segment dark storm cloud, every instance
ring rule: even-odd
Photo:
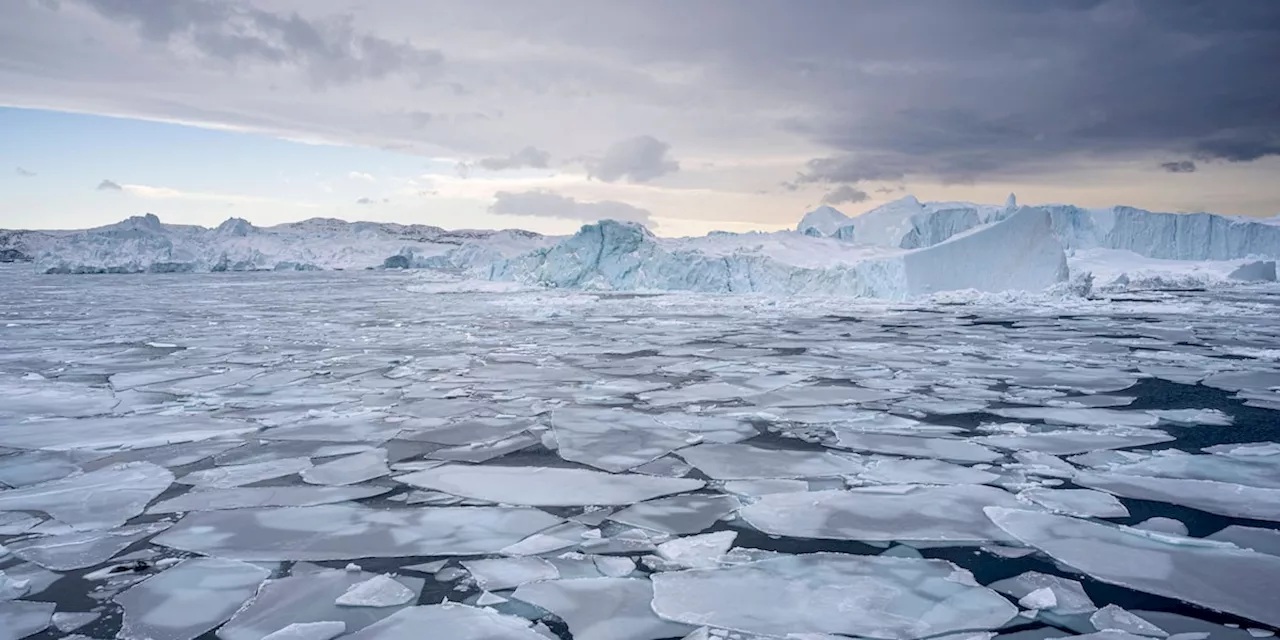
[[[823,204],[831,205],[850,204],[866,201],[870,197],[867,193],[856,188],[850,185],[843,185],[830,192],[825,195],[822,200]]]
[[[670,145],[647,134],[618,142],[610,146],[603,157],[588,160],[587,165],[592,177],[607,182],[615,182],[625,178],[634,183],[648,182],[663,175],[679,171],[680,167],[678,162],[668,157]]]
[[[357,32],[348,17],[309,21],[297,14],[283,15],[259,9],[248,4],[214,0],[80,0],[108,19],[133,24],[146,40],[167,44],[182,36],[204,55],[229,62],[253,61],[279,65],[295,65],[306,70],[314,83],[321,86],[384,77],[391,74],[403,72],[423,78],[443,61],[440,52]]]
[[[1171,173],[1192,173],[1197,171],[1197,166],[1193,161],[1185,160],[1180,161],[1174,161],[1162,163],[1159,166],[1164,170]]]
[[[101,191],[122,191],[123,187],[119,184],[110,180],[104,179],[97,185],[96,190]]]
[[[605,219],[638,222],[652,228],[657,227],[650,211],[624,203],[613,201],[581,202],[569,197],[545,191],[508,192],[500,191],[495,194],[495,201],[488,211],[495,214],[561,218],[586,222],[594,222]]]
[[[481,159],[478,163],[484,169],[494,171],[522,168],[533,168],[544,169],[549,166],[550,154],[546,151],[531,146],[527,146],[519,151],[504,157],[494,157]]]

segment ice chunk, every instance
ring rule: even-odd
[[[855,473],[860,469],[857,464],[847,459],[825,452],[820,452],[764,449],[742,444],[702,444],[677,451],[677,454],[709,477],[720,480],[824,477]]]
[[[1064,516],[991,506],[986,512],[993,522],[1024,543],[1039,549],[1057,561],[1087,574],[1097,580],[1176,599],[1273,625],[1280,624],[1280,594],[1270,587],[1280,572],[1280,558],[1193,539],[1165,535],[1159,538],[1148,532],[1121,528]]]
[[[1181,426],[1232,426],[1233,418],[1219,410],[1213,409],[1180,409],[1178,410],[1148,410],[1147,413],[1156,417],[1163,423]]]
[[[58,612],[53,614],[52,621],[53,626],[62,632],[67,633],[80,628],[98,619],[102,614],[95,612]]]
[[[504,548],[499,551],[502,555],[511,556],[532,556],[577,546],[583,541],[583,533],[588,531],[587,527],[579,523],[570,521],[541,531]]]
[[[1113,496],[1106,493],[1084,489],[1027,489],[1019,492],[1018,497],[1056,512],[1083,517],[1112,518],[1129,516],[1129,510]]]
[[[901,392],[841,385],[822,386],[812,385],[800,387],[789,387],[753,398],[752,403],[765,408],[785,408],[808,407],[869,403],[900,398],[907,394]]]
[[[762,479],[760,480],[747,480],[729,481],[724,484],[724,491],[748,497],[755,497],[777,493],[801,492],[809,490],[809,483],[803,480],[783,479]]]
[[[992,409],[991,413],[1007,418],[1018,420],[1041,420],[1048,424],[1094,427],[1132,427],[1136,428],[1156,426],[1160,418],[1146,412],[1128,411],[1100,408],[1025,407],[1019,408]]]
[[[1001,458],[1001,454],[974,442],[956,439],[928,438],[888,434],[864,433],[845,430],[836,430],[838,446],[855,450],[897,455],[940,459],[961,462],[990,462]]]
[[[685,431],[665,426],[652,416],[640,412],[617,409],[610,410],[562,409],[552,413],[552,423],[559,446],[557,452],[564,459],[586,464],[606,471],[619,472],[634,468],[659,458],[674,450],[696,442],[701,439]]]
[[[1074,481],[1079,485],[1108,492],[1123,497],[1170,503],[1228,516],[1280,522],[1280,489],[1265,489],[1217,481],[1139,476],[1110,473],[1080,473]]]
[[[757,395],[758,391],[722,382],[708,382],[692,384],[681,388],[668,389],[638,394],[638,398],[650,406],[657,407],[665,407],[684,404],[724,402]]]
[[[523,585],[516,590],[512,597],[535,605],[553,613],[564,620],[575,640],[654,640],[681,636],[692,629],[687,625],[660,619],[650,607],[650,601],[655,600],[654,587],[648,580],[621,578],[586,578],[532,583]]]
[[[988,484],[1000,478],[998,474],[937,460],[925,459],[911,460],[883,458],[869,461],[865,465],[865,471],[856,475],[860,479],[871,483],[894,484]]]
[[[541,558],[529,557],[483,559],[462,561],[461,563],[471,575],[479,588],[491,591],[509,589],[534,581],[556,579],[560,577],[560,573],[553,564]]]
[[[165,530],[169,523],[156,523],[148,525],[129,527],[108,531],[80,532],[9,542],[8,546],[15,555],[46,568],[58,571],[68,571],[96,566],[110,559],[134,543],[148,536]]]
[[[0,512],[0,536],[18,535],[26,532],[37,525],[41,523],[41,519],[17,512]]]
[[[341,621],[319,621],[315,622],[294,623],[263,637],[262,640],[330,640],[346,632],[346,624]]]
[[[636,474],[613,474],[581,469],[526,467],[496,467],[448,465],[396,477],[398,481],[414,486],[497,503],[542,506],[614,505],[633,503],[665,495],[701,489],[705,484],[698,480],[658,477]]]
[[[142,513],[147,504],[170,486],[174,479],[174,475],[162,467],[147,462],[137,462],[118,465],[41,484],[0,492],[0,510],[28,510],[41,511],[78,530],[110,529],[121,526],[130,519]]]
[[[1206,539],[1220,541],[1229,542],[1243,549],[1248,549],[1275,556],[1280,556],[1280,531],[1235,525],[1229,525],[1223,529],[1208,536]]]
[[[407,588],[400,582],[384,574],[380,574],[362,582],[353,585],[335,600],[335,604],[341,606],[364,607],[390,607],[404,605],[416,600],[418,596],[416,592]]]
[[[1053,590],[1047,587],[1043,587],[1033,591],[1022,597],[1018,601],[1019,606],[1032,610],[1043,610],[1052,609],[1058,605],[1056,596]]]
[[[177,443],[205,440],[221,436],[233,436],[257,431],[259,427],[235,421],[213,419],[198,415],[167,416],[163,415],[131,415],[119,417],[98,417],[71,419],[56,419],[8,424],[0,432],[0,445],[26,449],[67,450],[90,449],[126,449],[151,447]]]
[[[2,570],[0,570],[0,601],[7,601],[19,598],[27,594],[30,589],[31,584],[30,580],[11,577]]]
[[[428,457],[434,460],[482,463],[532,446],[540,442],[539,438],[527,433],[518,433],[510,437],[496,441],[443,448],[427,453]],[[394,469],[400,472],[407,469]]]
[[[223,640],[257,640],[297,623],[341,622],[347,631],[358,631],[395,613],[402,607],[356,607],[338,606],[334,601],[353,586],[375,577],[373,573],[336,569],[321,569],[317,572],[266,581],[253,600],[235,614],[232,619],[218,630],[217,635]],[[397,577],[393,579],[414,594],[421,591],[425,582],[419,578]]]
[[[1037,451],[1020,451],[1013,454],[1014,458],[1023,465],[1021,469],[1027,474],[1068,479],[1075,475],[1076,469],[1070,464],[1053,455]]]
[[[34,563],[25,562],[20,564],[8,566],[3,571],[5,580],[0,580],[0,583],[7,583],[13,598],[28,596],[33,596],[42,592],[62,577],[62,575],[45,569]],[[6,600],[4,596],[0,600]]]
[[[723,568],[660,573],[653,576],[653,610],[663,618],[693,624],[703,624],[741,632],[782,636],[804,633],[829,633],[890,640],[908,640],[967,630],[999,628],[1018,614],[1015,606],[989,589],[976,585],[968,573],[948,561],[822,553],[774,558]]]
[[[129,639],[168,640],[191,640],[211,630],[232,616],[241,605],[251,598],[271,572],[259,566],[221,558],[197,558],[184,561],[131,587],[113,599],[124,608],[123,621],[119,637]]]
[[[1010,540],[1009,536],[982,518],[983,508],[991,505],[1013,507],[1021,506],[1012,494],[997,488],[981,485],[918,486],[914,485],[888,485],[853,489],[767,495],[741,509],[740,516],[753,527],[767,534],[804,538],[873,541],[935,541],[979,543]]]
[[[1140,617],[1121,608],[1114,604],[1108,604],[1091,615],[1089,621],[1099,631],[1110,629],[1121,631],[1135,635],[1162,638],[1168,637],[1168,633]]]
[[[534,533],[561,522],[559,518],[535,509],[486,507],[443,507],[378,510],[349,505],[339,504],[294,508],[262,508],[190,513],[167,531],[153,539],[153,543],[202,554],[244,560],[332,560],[371,557],[466,555],[493,553]]]
[[[482,606],[498,604],[508,602],[508,599],[497,595],[487,591],[483,591],[480,595],[476,597],[474,604]]]
[[[192,472],[178,479],[179,483],[194,485],[207,489],[226,489],[296,474],[312,467],[309,457],[294,457],[244,464],[215,467]]]
[[[312,484],[339,486],[355,484],[390,474],[387,465],[387,449],[377,449],[373,451],[359,453],[301,470],[302,481]]]
[[[1003,449],[1016,450],[1031,450],[1056,455],[1069,455],[1107,449],[1116,449],[1141,446],[1171,441],[1176,439],[1163,431],[1152,429],[1128,428],[1110,428],[1097,430],[1067,430],[1045,431],[1013,435],[996,435],[973,438],[978,442]]]
[[[454,603],[409,607],[344,638],[351,640],[421,640],[427,632],[433,638],[453,640],[549,640],[532,628],[527,620],[507,615],[503,615],[487,608],[477,608]]]
[[[1189,535],[1187,526],[1182,522],[1175,519],[1156,516],[1133,525],[1133,528],[1162,533],[1166,533],[1184,537]]]
[[[60,479],[80,470],[79,466],[74,463],[67,454],[59,452],[41,451],[30,451],[2,457],[0,468],[0,486],[21,487]]]
[[[697,569],[718,567],[718,559],[730,549],[737,536],[737,531],[721,531],[702,535],[677,538],[658,545],[656,551],[661,558],[679,567]]]
[[[725,495],[688,494],[661,498],[634,505],[609,516],[609,520],[629,525],[666,533],[677,534],[696,533],[704,530],[725,516],[737,510],[742,505],[736,497]]]
[[[998,592],[1020,599],[1042,590],[1048,590],[1052,595],[1054,604],[1044,607],[1032,607],[1025,605],[1029,608],[1053,609],[1054,614],[1067,615],[1088,613],[1097,609],[1078,581],[1068,579],[1033,571],[1029,571],[1014,577],[994,582],[988,586]],[[1047,601],[1047,597],[1042,594],[1040,598]]]
[[[194,511],[211,511],[257,507],[312,506],[356,500],[377,496],[391,491],[391,487],[374,487],[283,486],[279,487],[240,487],[225,489],[195,490],[152,505],[146,512],[155,514]]]
[[[635,561],[627,557],[619,557],[611,556],[597,555],[591,557],[592,560],[600,574],[609,577],[625,577],[634,572],[636,565]]]
[[[0,603],[0,640],[18,640],[42,631],[50,625],[55,608],[55,604],[42,602],[6,601]]]
[[[1160,451],[1150,455],[1106,461],[1098,466],[1107,470],[1127,475],[1152,476],[1179,479],[1205,480],[1280,490],[1280,456],[1273,456],[1267,451],[1278,446],[1269,442],[1266,448],[1244,445],[1229,445],[1230,448],[1212,447],[1207,448],[1214,455],[1197,455],[1175,450]]]
[[[409,431],[401,435],[402,439],[432,443],[450,446],[462,446],[483,443],[492,443],[508,439],[534,426],[534,422],[528,420],[504,418],[477,418],[434,429]]]

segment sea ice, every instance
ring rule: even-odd
[[[95,612],[58,612],[53,614],[52,621],[53,626],[63,633],[67,633],[80,628],[100,618],[102,614]]]
[[[560,577],[560,573],[552,563],[544,559],[535,557],[514,557],[489,559],[467,560],[460,562],[471,575],[478,587],[488,591],[494,591],[514,588],[529,582],[556,579]]]
[[[920,486],[916,485],[888,485],[852,489],[766,495],[741,509],[740,516],[753,527],[767,534],[803,538],[872,541],[961,542],[980,543],[1009,540],[1008,535],[982,518],[983,508],[989,506],[1017,507],[1021,505],[1012,494],[997,488],[981,485]]]
[[[625,471],[657,459],[677,449],[697,442],[700,438],[688,432],[666,426],[648,414],[620,409],[608,410],[563,409],[552,412],[552,423],[558,445],[557,452],[562,458],[612,472]]]
[[[996,591],[1018,599],[1020,604],[1031,609],[1051,609],[1054,614],[1067,615],[1089,613],[1097,609],[1080,582],[1034,571],[1030,571],[1014,577],[994,582],[987,586]],[[1048,590],[1053,602],[1045,606],[1035,607],[1023,604],[1020,600],[1037,593],[1041,594],[1038,598],[1042,604],[1047,603],[1050,598],[1042,593]]]
[[[0,606],[0,640],[18,640],[42,631],[50,625],[55,608],[55,603],[15,601],[1,601]]]
[[[1189,530],[1185,524],[1180,521],[1175,519],[1157,516],[1147,519],[1132,526],[1133,528],[1151,531],[1161,533],[1166,533],[1185,537],[1189,535]]]
[[[168,530],[153,539],[153,543],[206,555],[252,561],[281,560],[334,560],[368,557],[467,555],[493,553],[534,533],[560,523],[560,519],[535,509],[487,507],[436,507],[416,509],[371,509],[352,505],[337,504],[294,508],[260,508],[190,513]]]
[[[650,607],[650,601],[655,600],[654,587],[649,580],[622,578],[586,578],[539,582],[522,585],[514,592],[514,598],[530,603],[553,613],[564,620],[575,640],[655,640],[680,636],[690,631],[691,627],[659,618]]]
[[[609,516],[609,520],[650,530],[673,534],[697,533],[706,529],[722,518],[738,509],[742,505],[736,497],[724,495],[686,494],[661,498],[635,504]]]
[[[1027,489],[1019,492],[1018,497],[1039,505],[1055,512],[1082,517],[1111,518],[1125,517],[1129,515],[1128,509],[1111,494],[1084,489]]]
[[[393,607],[407,604],[416,600],[418,596],[417,592],[411,590],[398,581],[384,574],[379,574],[365,581],[352,585],[341,595],[336,598],[335,604],[340,606],[361,607]]]
[[[1013,454],[1015,459],[1022,465],[1021,470],[1028,474],[1042,476],[1068,479],[1074,476],[1077,471],[1075,467],[1053,455],[1037,451],[1020,451]]]
[[[1280,558],[1200,540],[1116,527],[1066,516],[990,506],[985,513],[1000,527],[1026,544],[1036,547],[1057,561],[1101,581],[1180,600],[1272,625],[1280,625],[1280,595],[1271,586],[1276,575],[1280,575]]]
[[[1089,619],[1091,624],[1100,631],[1111,629],[1121,631],[1135,635],[1162,638],[1168,637],[1168,633],[1140,617],[1114,604],[1108,604],[1092,614]]]
[[[849,386],[814,386],[789,387],[753,398],[752,403],[767,410],[771,408],[788,408],[845,405],[885,401],[903,397],[905,393],[900,392]]]
[[[600,574],[607,577],[627,577],[635,571],[636,565],[635,561],[628,557],[597,555],[591,557],[592,560]]]
[[[241,487],[224,489],[195,490],[154,504],[146,511],[151,514],[174,513],[192,511],[211,511],[259,507],[312,506],[357,500],[380,495],[392,491],[391,487],[364,486],[357,487],[301,486]]]
[[[1127,475],[1116,473],[1081,473],[1075,479],[1076,484],[1114,494],[1122,497],[1175,504],[1227,516],[1280,522],[1280,489],[1266,489],[1219,481]]]
[[[990,462],[1001,458],[1001,454],[974,442],[956,439],[928,438],[888,434],[862,433],[839,429],[836,431],[838,446],[843,448],[887,454],[948,460],[958,462]]]
[[[1235,525],[1229,525],[1223,529],[1208,536],[1206,539],[1220,541],[1229,542],[1243,549],[1248,549],[1275,556],[1280,556],[1280,531]]]
[[[653,576],[653,611],[665,619],[699,625],[708,625],[736,631],[785,637],[792,633],[839,634],[886,640],[910,640],[961,631],[999,628],[1017,615],[1017,607],[994,592],[975,583],[969,573],[947,561],[824,553],[780,557],[723,568],[660,573]]]
[[[1041,420],[1048,424],[1093,427],[1131,427],[1138,428],[1155,426],[1160,418],[1145,412],[1128,411],[1100,408],[1027,407],[1017,408],[993,409],[991,413],[1007,418],[1018,420]]]
[[[1157,417],[1163,423],[1181,426],[1232,426],[1233,418],[1219,410],[1213,409],[1180,409],[1178,410],[1148,410],[1147,413]]]
[[[107,561],[137,541],[166,529],[169,523],[156,523],[148,525],[128,527],[107,531],[80,532],[9,542],[8,547],[15,555],[46,568],[58,571],[67,571],[92,567]]]
[[[265,581],[252,601],[235,613],[234,617],[216,632],[221,640],[257,640],[286,628],[295,623],[342,623],[349,632],[358,631],[397,612],[400,607],[358,607],[338,606],[334,601],[353,586],[368,581],[376,575],[368,572],[318,568],[316,572],[299,575],[299,567],[295,565],[293,576]],[[421,578],[394,577],[393,579],[412,593],[419,593],[425,584]]]
[[[681,568],[701,569],[719,566],[718,559],[731,548],[738,534],[729,530],[700,535],[676,538],[658,545],[656,551],[659,557]]]
[[[869,460],[864,466],[864,471],[856,475],[862,481],[884,484],[988,484],[1000,478],[999,474],[932,459],[907,459],[884,458]]]
[[[221,558],[194,558],[182,562],[135,585],[114,598],[124,609],[120,638],[136,640],[191,640],[214,628],[232,616],[240,606],[250,599],[271,572],[259,566]]]
[[[1024,434],[994,435],[974,438],[977,442],[1008,450],[1028,450],[1057,455],[1070,455],[1106,449],[1117,449],[1154,444],[1171,441],[1176,438],[1161,430],[1134,428],[1109,428],[1097,430],[1063,430],[1032,432]]]
[[[406,440],[426,442],[449,446],[462,446],[483,443],[492,443],[510,438],[526,430],[535,424],[531,420],[503,418],[477,418],[434,429],[406,431],[399,437]]]
[[[448,465],[396,477],[398,481],[417,487],[498,503],[537,506],[565,506],[630,504],[660,496],[700,489],[705,484],[698,480],[656,477],[638,474],[614,474],[582,469]]]
[[[428,453],[427,457],[433,460],[478,463],[482,463],[518,451],[525,449],[539,443],[540,439],[530,434],[522,432],[501,440],[443,448]],[[406,469],[397,469],[393,466],[394,470],[401,471]]]
[[[723,489],[727,492],[748,497],[757,497],[777,493],[803,492],[809,490],[809,483],[803,480],[787,479],[761,479],[759,480],[738,480],[725,482]]]
[[[1018,599],[1018,606],[1032,610],[1046,610],[1051,609],[1057,606],[1057,599],[1053,590],[1047,587],[1043,587],[1033,591]]]
[[[339,621],[316,621],[318,622],[295,623],[264,636],[261,640],[330,640],[346,632],[346,623]]]
[[[147,504],[170,486],[175,477],[167,470],[151,463],[139,462],[118,465],[41,484],[0,492],[0,510],[26,510],[41,511],[78,530],[110,529],[122,526],[130,519],[142,513]]]
[[[301,470],[302,481],[311,484],[337,486],[351,485],[387,475],[391,472],[387,466],[387,449],[377,449],[373,451],[358,453]]]
[[[178,483],[194,485],[204,489],[227,489],[296,474],[313,466],[309,457],[294,457],[244,464],[221,466],[194,471],[178,479]]]
[[[740,444],[702,444],[677,451],[677,454],[707,476],[717,480],[733,480],[822,477],[837,476],[855,473],[861,469],[858,464],[848,459],[825,452],[781,450],[771,450]]]
[[[138,415],[45,420],[8,424],[0,432],[0,445],[26,449],[69,450],[117,449],[145,448],[177,443],[205,440],[223,436],[235,436],[257,431],[259,427],[236,421],[215,419],[194,414],[177,416],[161,415]]]
[[[0,512],[0,536],[19,535],[40,524],[42,520],[20,512]]]
[[[46,451],[30,451],[0,457],[0,486],[16,488],[64,478],[80,470],[79,466],[72,462],[66,453]]]
[[[549,640],[532,628],[527,620],[498,613],[487,608],[477,608],[454,603],[447,603],[439,605],[419,606],[405,608],[382,620],[344,637],[350,640],[421,640],[425,631],[430,633],[431,637],[452,640]]]

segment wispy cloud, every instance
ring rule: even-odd
[[[111,180],[103,179],[95,189],[99,191],[120,191],[123,189],[121,185]]]
[[[317,206],[312,204],[291,201],[275,198],[237,194],[189,191],[165,187],[130,184],[120,185],[115,183],[111,183],[115,187],[106,187],[124,191],[134,196],[146,199],[161,200],[182,200],[220,202],[235,204],[260,204],[283,205],[311,208]]]
[[[16,174],[20,177],[24,177],[28,178],[37,176],[36,172],[26,169],[22,167],[16,167]]]
[[[375,182],[376,178],[372,175],[368,173],[355,171],[348,172],[348,178],[354,180],[366,182]]]

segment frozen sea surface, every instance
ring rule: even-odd
[[[591,294],[578,292],[428,293],[412,272],[341,272],[62,277],[0,267],[5,293],[0,323],[0,638],[186,640],[285,638],[448,638],[594,639],[963,638],[1037,640],[1072,636],[1244,640],[1280,630],[1280,496],[1280,290],[1259,285],[1203,291],[1151,291],[1095,299],[955,294],[911,302],[682,294]]]

